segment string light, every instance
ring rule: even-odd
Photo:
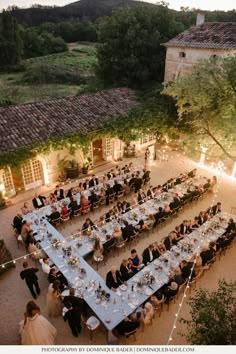
[[[191,269],[191,272],[185,289],[184,292],[181,302],[179,305],[179,307],[178,311],[175,315],[175,319],[169,337],[167,344],[168,345],[173,339],[173,333],[176,328],[177,320],[178,322],[178,317],[184,303],[184,297],[185,299],[187,295],[186,293],[190,287],[191,286],[191,282],[192,274],[194,270],[194,265]],[[220,173],[220,177],[219,182],[217,185],[215,193],[214,193],[210,209],[214,205],[222,180],[223,172],[223,168],[224,164],[219,162],[218,167]],[[207,230],[207,226],[206,224],[202,224],[204,225],[202,230],[201,231],[200,240],[200,244],[198,247],[198,249],[199,251],[202,245],[202,244],[204,241],[204,237],[205,233]],[[198,251],[195,256],[194,260],[194,264],[196,264],[197,258],[200,252]]]

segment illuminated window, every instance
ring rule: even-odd
[[[22,174],[24,182],[25,185],[29,185],[34,183],[37,182],[43,183],[42,178],[42,167],[40,161],[36,160],[30,160],[30,161],[22,165]]]
[[[12,191],[14,188],[11,172],[10,168],[9,167],[5,169],[2,176],[4,185],[6,192]]]
[[[106,151],[106,156],[108,156],[112,155],[112,142],[110,138],[106,138],[106,143],[105,147]]]

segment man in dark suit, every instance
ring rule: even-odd
[[[123,228],[121,228],[122,234],[123,239],[125,240],[127,239],[129,243],[131,236],[135,235],[135,229],[133,225],[132,224],[128,224],[128,223],[125,219],[124,223],[125,227]]]
[[[163,289],[163,293],[165,297],[165,303],[169,303],[170,299],[176,295],[177,295],[178,291],[178,284],[175,282],[171,282],[171,284],[169,285],[164,286]]]
[[[80,314],[82,313],[86,313],[86,304],[84,300],[85,299],[80,298],[77,296],[75,296],[75,290],[74,288],[70,288],[69,291],[69,295],[64,297],[63,302],[65,304],[67,303],[65,302],[70,302],[73,308],[78,308],[80,312]]]
[[[189,277],[191,273],[192,272],[191,279],[195,277],[196,276],[195,273],[194,268],[193,271],[191,271],[191,270],[193,266],[193,262],[187,262],[186,260],[182,260],[184,261],[181,261],[180,267],[182,274],[183,279],[185,279],[189,278]]]
[[[52,212],[50,215],[46,215],[49,221],[49,222],[53,224],[53,222],[54,222],[60,218],[60,214],[59,211],[57,211],[56,207],[52,206],[51,208]]]
[[[106,204],[108,207],[109,203],[109,196],[115,193],[113,188],[108,184],[107,183],[106,196]]]
[[[93,191],[91,191],[91,194],[88,198],[90,206],[91,211],[93,211],[93,205],[99,202],[99,198],[97,194]]]
[[[34,208],[37,209],[44,207],[44,202],[46,199],[46,197],[39,195],[36,193],[35,196],[32,201]]]
[[[120,267],[120,272],[123,280],[126,281],[131,278],[134,274],[131,268],[131,264],[128,259],[123,259],[121,264]]]
[[[75,337],[78,337],[78,335],[81,331],[82,328],[80,322],[80,315],[81,315],[80,311],[77,307],[73,307],[70,301],[66,300],[68,301],[64,302],[65,307],[67,310],[64,315],[64,317],[63,317],[65,322],[68,320],[69,325],[71,329],[72,333]]]
[[[132,173],[131,178],[129,181],[129,186],[132,188],[134,185],[134,183],[136,179],[134,173],[133,175]]]
[[[36,291],[38,295],[40,294],[40,290],[38,282],[38,279],[36,273],[40,270],[37,268],[33,268],[29,267],[27,262],[24,262],[23,265],[24,270],[21,271],[20,276],[23,281],[25,279],[26,284],[28,287],[34,299],[38,298],[35,292],[36,289]],[[35,286],[35,289],[34,288]]]
[[[142,177],[141,179],[139,175],[137,175],[134,181],[133,186],[134,184],[134,190],[136,194],[142,186],[143,182]]]
[[[143,204],[145,202],[146,198],[146,196],[142,189],[139,189],[138,196],[138,202],[139,204]]]
[[[60,185],[56,185],[56,190],[55,188],[54,194],[57,198],[57,200],[61,200],[64,199],[65,195],[64,191],[63,189],[58,186]]]
[[[142,262],[145,266],[149,263],[153,261],[154,258],[153,253],[154,248],[153,244],[151,244],[145,249],[144,250],[142,256],[143,256],[143,260]]]
[[[189,233],[189,229],[188,220],[183,220],[183,223],[180,224],[180,233],[181,235],[185,235],[185,234]]]
[[[89,183],[89,179],[86,179],[84,183],[83,182],[83,186],[84,190],[88,190],[90,187]]]
[[[117,182],[119,181],[115,180],[114,183],[113,189],[116,195],[120,193],[121,191],[122,193],[123,188],[121,184]]]
[[[106,276],[106,283],[107,287],[116,292],[116,290],[119,286],[123,284],[123,281],[122,281],[120,272],[118,271],[116,266],[114,266],[110,269],[112,270],[108,272]]]
[[[13,228],[16,229],[17,229],[19,235],[21,234],[22,224],[23,221],[22,214],[18,213],[17,214],[14,218],[13,221]]]
[[[79,210],[80,209],[80,205],[78,205],[77,201],[72,197],[74,196],[70,197],[70,202],[68,206],[68,207],[71,211],[71,215],[73,216],[75,211]]]
[[[130,211],[130,203],[126,202],[128,201],[123,201],[122,206],[122,214],[126,213],[126,212]]]
[[[99,184],[99,182],[98,178],[94,175],[92,175],[92,177],[89,182],[89,186],[90,188],[95,186]]]
[[[207,210],[207,211],[209,215],[213,215],[213,216],[222,211],[221,206],[221,202],[218,202],[218,203]]]

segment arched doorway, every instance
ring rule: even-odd
[[[98,139],[92,143],[93,153],[93,165],[98,165],[104,162],[105,161],[104,159],[103,148],[103,144],[102,139]]]

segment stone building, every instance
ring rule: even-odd
[[[82,166],[85,159],[82,149],[76,150],[75,155],[71,155],[67,147],[62,147],[57,150],[53,149],[40,153],[32,159],[27,160],[20,166],[16,168],[3,164],[5,154],[11,152],[14,160],[14,152],[20,149],[34,149],[34,146],[45,146],[54,139],[77,133],[89,134],[91,132],[96,132],[97,140],[91,142],[88,155],[91,160],[93,165],[105,163],[107,161],[117,161],[123,156],[124,150],[124,142],[117,138],[103,137],[102,131],[104,123],[108,120],[126,115],[132,109],[138,105],[135,94],[132,90],[125,88],[107,90],[96,93],[90,93],[77,96],[55,99],[41,102],[12,106],[5,108],[0,108],[0,167],[0,192],[9,197],[14,195],[21,190],[27,190],[44,185],[49,185],[57,181],[60,174],[60,162],[67,161],[73,161],[78,165]],[[134,143],[139,150],[156,142],[154,136],[147,136]],[[101,138],[99,138],[99,132],[101,132]]]
[[[164,80],[165,82],[172,81],[184,74],[191,72],[192,68],[197,61],[203,59],[208,59],[212,56],[231,56],[236,54],[236,23],[224,22],[214,22],[204,23],[204,14],[198,14],[196,25],[181,33],[169,41],[163,44],[167,48],[165,66],[165,75]]]

